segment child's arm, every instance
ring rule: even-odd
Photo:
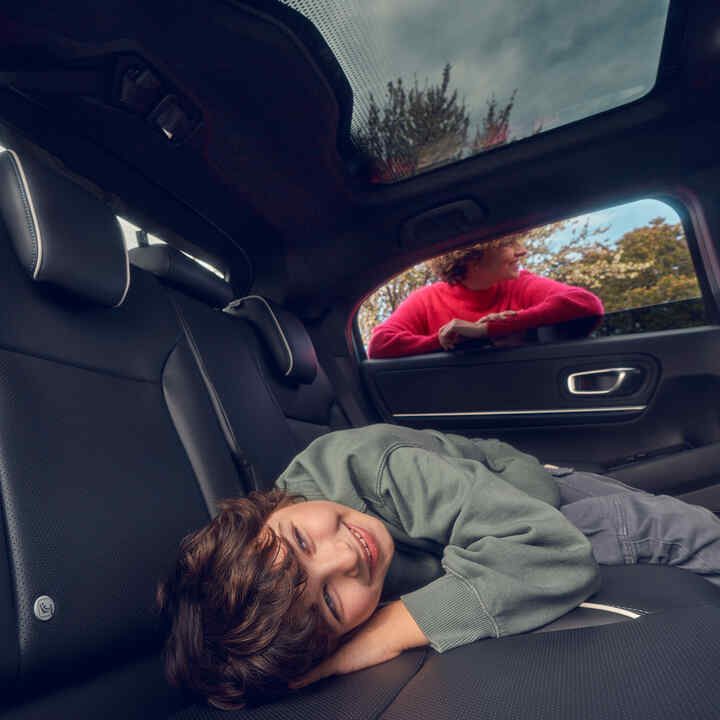
[[[345,674],[366,668],[393,659],[407,649],[428,645],[428,639],[412,617],[402,601],[398,600],[379,608],[370,619],[328,658],[304,676],[291,684],[291,688],[300,688],[326,677],[337,674]]]

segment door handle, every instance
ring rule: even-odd
[[[578,372],[569,374],[567,380],[567,387],[570,394],[578,396],[596,396],[616,394],[629,394],[637,390],[644,375],[643,369],[632,367],[618,367],[616,368],[607,368]]]

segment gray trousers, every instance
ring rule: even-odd
[[[666,564],[689,570],[704,576],[710,582],[720,587],[720,519],[709,510],[666,495],[654,495],[631,487],[612,478],[587,472],[575,471],[571,468],[555,468],[547,466],[554,476],[561,493],[561,505],[559,509],[591,542],[597,563],[609,565],[644,563]]]

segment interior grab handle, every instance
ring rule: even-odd
[[[617,392],[627,385],[629,378],[637,379],[642,372],[639,368],[627,367],[616,367],[577,372],[569,374],[567,380],[567,388],[572,395],[589,396],[610,395]]]

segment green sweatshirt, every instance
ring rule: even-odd
[[[429,583],[400,597],[436,651],[440,652],[486,637],[500,637],[529,631],[562,616],[598,590],[600,578],[588,539],[558,511],[559,493],[551,474],[534,458],[496,440],[472,440],[458,435],[381,424],[334,432],[318,438],[297,456],[278,479],[277,486],[311,500],[328,499],[381,519],[401,548],[441,556],[441,566]],[[388,574],[399,572],[392,564]]]

